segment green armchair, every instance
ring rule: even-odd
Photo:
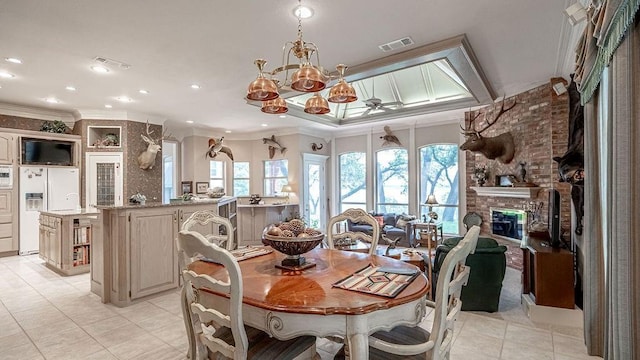
[[[505,251],[507,250],[506,246],[500,245],[493,239],[481,236],[478,240],[475,253],[468,256],[465,264],[471,268],[470,275],[467,286],[463,287],[461,298],[462,302],[462,310],[469,311],[482,311],[493,312],[498,311],[501,289],[506,270],[506,260]],[[435,294],[435,286],[440,268],[448,252],[454,248],[463,237],[454,237],[446,240],[437,247],[435,256],[432,276],[434,288],[431,293]]]

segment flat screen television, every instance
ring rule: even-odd
[[[21,143],[21,163],[24,165],[50,165],[73,166],[73,157],[74,143],[65,141],[40,139],[34,138],[27,138],[23,137]]]
[[[548,230],[550,242],[551,247],[558,248],[564,246],[561,238],[560,213],[560,194],[558,190],[554,189],[549,189],[548,214]]]

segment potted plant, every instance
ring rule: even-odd
[[[476,165],[473,172],[473,178],[476,182],[478,186],[482,186],[486,183],[488,176],[488,170],[486,166],[487,165]]]

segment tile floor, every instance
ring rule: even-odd
[[[185,359],[187,343],[178,298],[178,291],[172,291],[125,308],[100,303],[99,298],[90,292],[88,274],[66,277],[60,276],[45,267],[37,255],[0,258],[0,359],[174,359]],[[501,311],[493,314],[479,312],[463,313],[457,324],[451,359],[537,359],[588,359],[582,337],[582,329],[536,324],[528,320],[520,308],[519,299],[519,273],[509,268],[501,303]],[[323,359],[332,359],[339,346],[321,338],[318,342],[318,351]],[[424,320],[424,326],[430,326],[431,315]]]

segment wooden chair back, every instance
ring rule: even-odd
[[[246,359],[248,350],[248,338],[243,324],[242,311],[243,282],[238,262],[232,254],[214,243],[209,242],[202,234],[193,231],[181,230],[178,235],[177,243],[183,280],[183,314],[187,323],[187,317],[195,327],[191,332],[188,327],[191,358],[194,358],[196,343],[206,346],[212,352],[218,352],[228,358],[235,359]],[[213,278],[205,274],[197,274],[186,267],[200,255],[223,266],[228,271],[229,281],[225,282]],[[194,289],[206,288],[229,296],[229,308],[212,309],[200,303],[197,293]],[[230,344],[217,337],[212,336],[216,328],[221,326],[229,328],[232,332],[234,343]]]
[[[351,208],[338,215],[335,216],[330,219],[327,226],[327,244],[330,249],[336,249],[335,244],[345,239],[354,239],[370,244],[369,254],[375,254],[380,234],[380,226],[376,219],[365,211],[357,208]],[[372,226],[372,233],[370,234],[363,232],[349,231],[347,228],[347,231],[340,233],[335,233],[335,224],[349,220],[353,223],[365,223]]]
[[[464,237],[454,249],[447,255],[441,268],[441,275],[438,279],[437,287],[435,297],[435,310],[433,326],[431,332],[430,341],[433,341],[434,345],[432,352],[432,359],[447,359],[450,351],[453,338],[453,330],[455,321],[460,313],[462,304],[461,297],[461,291],[463,286],[467,284],[471,268],[465,265],[468,254],[475,252],[480,230],[479,226],[473,225]]]
[[[228,250],[233,250],[238,246],[235,242],[233,227],[229,219],[221,216],[210,210],[201,210],[193,213],[182,225],[181,230],[196,231],[205,237],[209,242],[225,248]]]

